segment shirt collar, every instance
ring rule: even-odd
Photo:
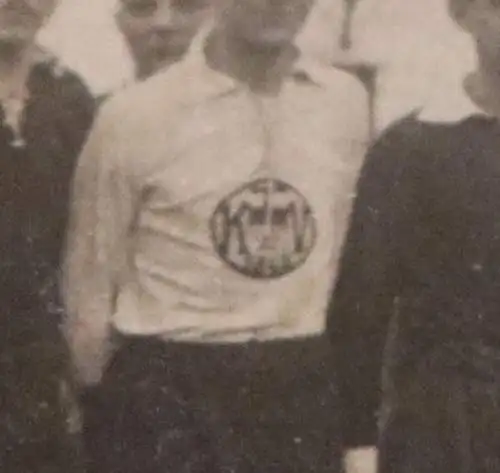
[[[12,72],[12,84],[9,84],[9,87],[0,87],[0,104],[5,104],[5,102],[10,102],[19,98],[27,99],[30,91],[30,80],[36,67],[42,64],[50,65],[52,73],[57,77],[61,77],[66,70],[60,61],[43,49],[35,44],[25,57],[22,63],[18,64]],[[23,82],[14,79],[22,78]]]
[[[235,78],[209,67],[205,59],[204,52],[206,41],[213,28],[214,24],[213,20],[207,22],[195,38],[185,59],[180,62],[187,63],[196,64],[203,69],[203,73],[199,75],[205,80],[210,78],[214,81],[222,88],[234,88],[241,85]],[[300,47],[297,47],[298,55],[289,78],[296,78],[314,83],[321,82],[321,69],[316,61],[307,58],[308,55],[303,53]]]
[[[211,68],[206,61],[203,52],[201,52],[195,56],[193,55],[188,59],[199,71],[196,76],[203,80],[207,84],[211,84],[220,90],[230,90],[240,88],[243,84],[233,77],[220,71]],[[307,82],[313,85],[321,85],[322,81],[322,77],[319,66],[308,60],[301,57],[296,61],[292,70],[285,81],[290,80],[294,80],[302,82]]]
[[[462,76],[462,79],[446,86],[441,85],[437,91],[430,96],[421,109],[418,115],[418,119],[423,122],[446,123],[455,123],[473,116],[492,117],[489,113],[478,106],[469,96],[465,89],[464,84],[465,80]]]

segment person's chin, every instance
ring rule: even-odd
[[[245,39],[250,46],[257,51],[260,50],[264,51],[277,50],[287,47],[293,42],[293,38],[287,32],[280,30],[266,30],[268,31],[255,32],[248,34]]]
[[[171,54],[160,57],[155,57],[151,60],[147,62],[149,63],[142,69],[148,71],[147,74],[148,76],[153,75],[159,72],[180,61],[185,56],[180,51],[175,54]]]

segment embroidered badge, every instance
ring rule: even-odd
[[[289,274],[302,265],[307,259],[314,247],[317,235],[317,226],[311,206],[303,195],[291,185],[277,179],[258,179],[242,186],[223,199],[216,208],[210,220],[210,230],[214,247],[221,259],[227,263],[231,268],[248,277],[262,279],[273,279]]]

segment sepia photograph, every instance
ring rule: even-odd
[[[500,0],[0,0],[0,362],[0,473],[500,473]]]

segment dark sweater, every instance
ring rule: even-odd
[[[381,372],[384,349],[396,384],[412,373],[413,367],[429,358],[438,356],[442,367],[460,375],[493,380],[500,377],[500,124],[492,118],[474,116],[452,124],[433,124],[421,122],[413,115],[392,126],[375,144],[369,153],[360,177],[357,197],[329,315],[329,330],[333,339],[338,365],[346,447],[376,444],[376,423],[381,391]]]
[[[21,132],[26,146],[14,147],[12,130],[4,123],[4,112],[0,105],[0,200],[3,204],[0,208],[0,299],[3,304],[24,304],[29,296],[39,292],[53,275],[58,263],[67,222],[69,186],[74,165],[93,119],[95,103],[93,98],[79,78],[69,71],[63,70],[52,61],[38,63],[33,69],[28,82],[29,98],[22,115]]]
[[[22,116],[21,132],[25,146],[15,146],[12,130],[5,123],[3,110],[0,106],[0,288],[0,397],[2,401],[2,420],[0,430],[0,463],[2,471],[23,472],[37,471],[58,472],[77,471],[75,463],[77,456],[66,433],[65,414],[59,399],[59,382],[68,372],[68,354],[58,327],[60,307],[57,295],[57,275],[68,215],[68,196],[73,168],[94,116],[94,100],[83,83],[72,73],[62,70],[51,61],[38,63],[32,71],[27,85],[30,95]]]

